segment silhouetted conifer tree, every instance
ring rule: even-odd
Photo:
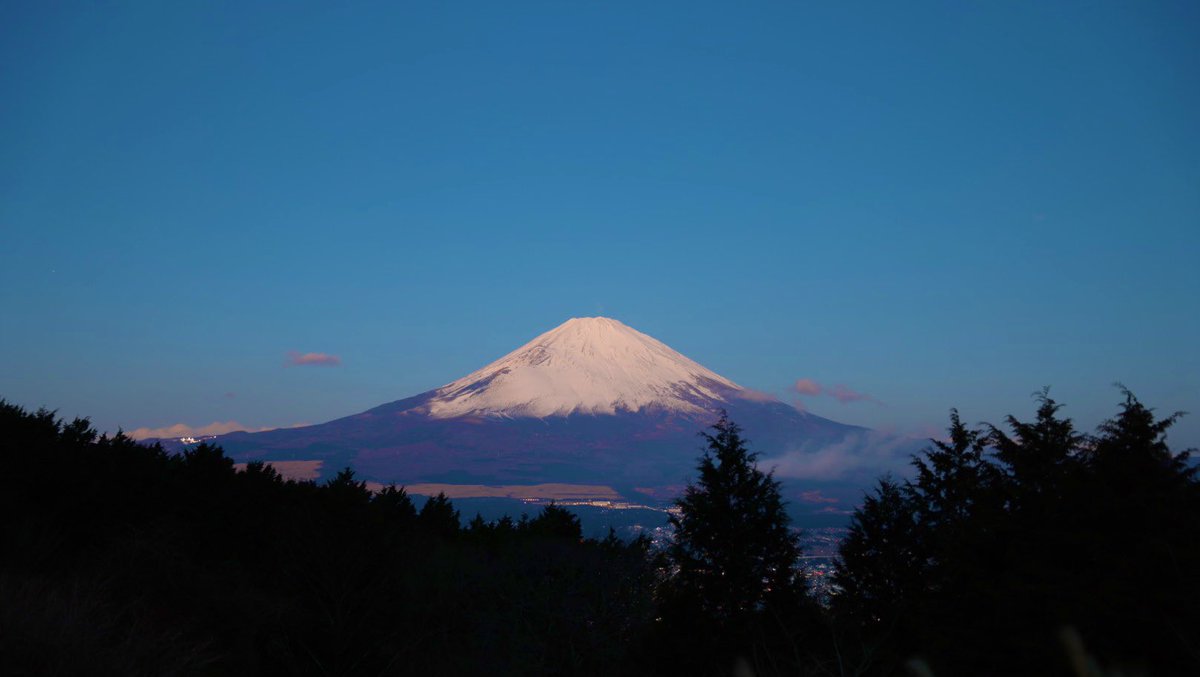
[[[1179,414],[1158,419],[1126,390],[1120,415],[1102,424],[1094,438],[1076,432],[1070,419],[1059,416],[1061,406],[1042,390],[1034,422],[1007,417],[1007,432],[992,426],[969,431],[952,411],[949,441],[936,441],[915,461],[916,479],[902,488],[886,482],[857,510],[849,538],[843,544],[836,577],[842,588],[835,606],[868,632],[871,651],[883,646],[893,665],[916,652],[925,655],[937,673],[1010,674],[1067,670],[1066,656],[1057,638],[1064,627],[1077,629],[1088,649],[1107,661],[1174,675],[1200,668],[1200,592],[1193,575],[1200,567],[1200,490],[1187,453],[1171,453],[1164,436]],[[884,621],[889,613],[897,620],[897,631]],[[913,539],[896,538],[911,531]]]
[[[372,501],[372,493],[367,489],[365,481],[356,481],[354,471],[347,466],[335,476],[326,482],[324,494],[330,502],[332,507],[339,512],[348,515],[361,513]]]
[[[866,496],[862,506],[854,512],[848,534],[841,546],[835,569],[835,582],[841,590],[835,599],[839,612],[866,625],[869,633],[891,635],[920,602],[924,583],[926,562],[920,548],[915,520],[916,512],[910,493],[904,485],[887,477],[879,481],[874,493]],[[900,643],[912,641],[905,636]]]
[[[1009,497],[1027,509],[1040,509],[1035,503],[1057,501],[1062,499],[1061,491],[1067,488],[1073,474],[1078,470],[1079,462],[1078,454],[1086,437],[1075,431],[1072,420],[1057,416],[1062,406],[1049,396],[1049,389],[1044,389],[1036,396],[1039,404],[1035,421],[1031,423],[1022,422],[1012,415],[1005,418],[1012,436],[991,425],[987,441],[995,450],[995,456],[1004,467],[1008,488],[1022,492],[1021,496]]]
[[[460,515],[446,495],[440,492],[437,496],[431,497],[425,503],[418,516],[418,523],[427,534],[444,537],[455,536],[461,529]]]
[[[183,467],[189,474],[200,482],[211,481],[218,481],[232,476],[234,465],[233,460],[227,457],[221,447],[202,442],[196,446],[184,450],[181,457]]]
[[[710,432],[701,433],[707,445],[697,465],[698,477],[675,503],[680,511],[669,518],[675,535],[660,566],[665,579],[661,589],[661,631],[651,640],[651,660],[658,662],[657,671],[666,674],[730,674],[736,661],[745,661],[753,670],[796,671],[798,659],[810,649],[804,635],[810,631],[812,613],[798,569],[798,534],[792,531],[776,479],[754,466],[757,455],[749,450],[739,427],[723,413]]]
[[[563,539],[578,541],[582,539],[582,529],[579,518],[569,511],[552,502],[545,506],[540,514],[528,522],[527,528],[530,535],[548,538]]]
[[[559,507],[517,529],[509,518],[498,521],[485,548],[473,539],[444,537],[459,532],[458,515],[445,495],[428,501],[419,518],[405,490],[390,487],[374,495],[348,469],[326,483],[285,481],[267,463],[252,462],[240,473],[219,447],[201,444],[174,455],[123,436],[99,437],[83,418],[66,424],[44,409],[34,414],[0,400],[0,667],[15,674],[373,674],[620,674],[627,649],[649,621],[650,596],[644,544],[622,545],[579,540],[575,519]],[[532,525],[569,538],[528,538]]]
[[[721,621],[733,621],[748,612],[760,609],[773,598],[787,598],[804,588],[795,569],[800,552],[797,534],[790,529],[790,519],[785,512],[778,482],[755,466],[756,454],[748,450],[738,425],[723,415],[712,427],[714,434],[702,433],[708,447],[699,460],[697,481],[686,488],[684,496],[676,501],[679,513],[669,517],[676,534],[668,552],[672,562],[677,568],[676,585],[682,594],[694,596],[702,611]]]
[[[387,525],[393,527],[406,526],[413,523],[417,515],[416,507],[403,487],[397,487],[393,484],[386,487],[376,493],[372,499],[372,504],[376,512],[381,515]]]
[[[1180,411],[1160,419],[1124,387],[1120,387],[1124,397],[1119,414],[1103,423],[1083,455],[1087,470],[1082,493],[1089,499],[1079,503],[1083,530],[1091,537],[1080,547],[1088,565],[1077,573],[1075,606],[1079,609],[1077,624],[1085,641],[1094,637],[1105,643],[1104,650],[1132,665],[1158,665],[1163,674],[1200,673],[1200,540],[1200,484],[1197,480],[1197,466],[1190,461],[1190,449],[1174,454],[1167,444],[1167,431],[1183,416]]]

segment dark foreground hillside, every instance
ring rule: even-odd
[[[401,488],[373,494],[347,470],[328,483],[288,482],[260,463],[238,473],[220,448],[201,445],[176,456],[123,437],[99,437],[85,419],[67,423],[0,402],[0,673],[19,675],[1027,675],[1200,674],[1200,485],[1187,455],[1170,451],[1164,439],[1174,417],[1158,418],[1128,393],[1118,415],[1090,435],[1078,433],[1045,393],[1036,420],[970,428],[953,415],[949,436],[915,458],[913,480],[883,479],[856,514],[835,573],[840,589],[827,609],[811,601],[796,570],[799,548],[773,479],[752,466],[754,458],[733,422],[718,422],[674,521],[678,536],[667,552],[653,553],[645,540],[583,539],[577,517],[553,505],[532,518],[463,521],[444,496],[416,507]]]
[[[389,490],[374,497],[347,472],[324,486],[282,481],[271,468],[253,464],[238,474],[220,449],[202,446],[174,458],[121,437],[99,439],[83,420],[60,426],[49,413],[28,414],[8,405],[2,411],[4,478],[0,494],[4,548],[0,566],[0,664],[5,674],[232,674],[611,674],[620,670],[625,650],[649,619],[651,574],[642,542],[580,541],[578,520],[558,507],[531,519],[460,529],[458,515],[446,500],[433,499],[418,512],[402,490]]]

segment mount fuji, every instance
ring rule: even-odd
[[[722,409],[743,428],[752,448],[765,459],[826,459],[872,441],[870,430],[834,422],[746,388],[706,368],[655,339],[611,318],[573,318],[481,369],[437,389],[318,425],[253,433],[235,432],[215,438],[235,460],[304,463],[322,478],[351,465],[361,478],[412,487],[458,488],[457,496],[500,495],[528,498],[560,498],[571,495],[660,501],[673,497],[692,476],[702,443],[696,434],[714,423]],[[856,501],[866,480],[818,476],[810,482],[786,481],[794,496],[819,496],[812,508],[831,511],[840,501],[810,488],[853,489],[844,508]]]

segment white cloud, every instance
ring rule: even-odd
[[[861,475],[870,478],[890,472],[903,475],[908,467],[911,455],[924,446],[924,441],[871,431],[850,434],[838,442],[830,443],[810,443],[775,457],[763,458],[758,462],[761,467],[774,470],[776,477],[780,478],[831,481]]]

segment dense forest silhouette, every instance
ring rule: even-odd
[[[577,516],[553,504],[531,517],[464,520],[445,495],[416,504],[401,487],[371,493],[349,468],[325,483],[286,481],[268,465],[252,462],[240,473],[220,448],[202,443],[178,455],[125,437],[99,435],[84,418],[68,422],[0,400],[0,672],[37,675],[838,675],[1197,674],[1200,666],[1200,484],[1187,454],[1170,450],[1165,434],[1179,414],[1160,418],[1126,391],[1119,413],[1091,435],[1079,432],[1045,391],[1034,421],[969,427],[953,412],[948,434],[914,459],[912,479],[883,478],[854,516],[835,571],[840,590],[825,607],[808,595],[796,566],[801,550],[783,508],[778,481],[754,465],[755,456],[735,423],[723,418],[704,434],[695,482],[677,502],[675,543],[659,552],[645,539],[584,539]]]
[[[947,441],[937,441],[913,462],[916,477],[906,483],[885,477],[855,515],[849,536],[842,545],[836,581],[842,588],[833,610],[860,635],[872,658],[888,666],[916,654],[938,674],[1022,674],[1072,671],[1077,674],[1097,674],[1101,665],[1130,674],[1200,674],[1200,485],[1188,452],[1172,453],[1165,434],[1181,413],[1159,419],[1125,388],[1119,415],[1101,425],[1094,435],[1080,434],[1046,390],[1039,394],[1035,421],[1007,418],[1004,426],[967,427],[953,411]]]

